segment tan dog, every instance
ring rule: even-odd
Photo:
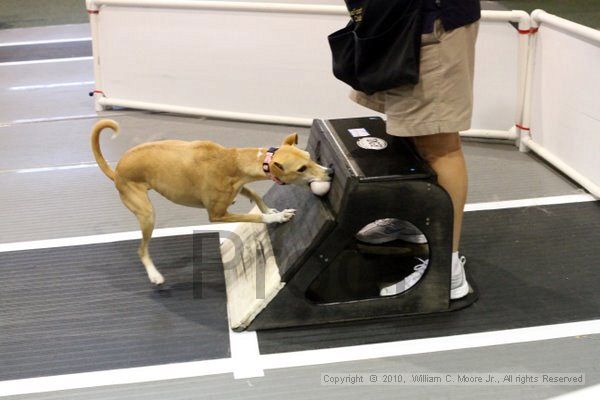
[[[145,143],[129,149],[120,160],[115,170],[111,169],[101,153],[99,142],[100,131],[108,127],[118,133],[118,124],[111,120],[101,120],[95,124],[92,131],[91,142],[94,156],[101,170],[113,181],[125,206],[134,213],[140,224],[143,236],[138,253],[152,283],[162,284],[164,279],[151,260],[148,250],[148,246],[154,227],[154,211],[147,192],[153,189],[174,203],[197,208],[206,208],[211,222],[235,222],[280,223],[288,221],[294,216],[295,210],[291,209],[280,211],[269,208],[258,194],[243,185],[255,181],[272,179],[278,183],[309,184],[313,181],[331,181],[332,171],[313,162],[308,153],[297,148],[297,134],[287,136],[278,150],[271,152],[264,148],[227,148],[209,141],[188,141],[168,140]],[[227,210],[239,193],[255,202],[263,214],[231,214]]]

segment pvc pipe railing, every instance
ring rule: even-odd
[[[251,12],[270,12],[274,13],[279,12],[301,13],[334,15],[343,15],[348,13],[345,6],[301,4],[275,3],[243,2],[221,1],[209,1],[175,0],[173,1],[165,0],[87,0],[88,7],[112,6],[123,7],[150,8],[183,9],[212,10],[244,11]]]
[[[534,22],[536,27],[541,23],[563,30],[576,35],[581,38],[586,39],[600,45],[600,31],[559,17],[548,13],[539,9],[532,11],[531,18]]]
[[[194,115],[220,119],[232,120],[272,124],[277,124],[299,126],[311,126],[313,119],[307,118],[259,114],[216,110],[191,107],[179,106],[121,99],[100,97],[98,101],[101,106],[114,106],[128,108],[188,115]]]
[[[579,184],[600,200],[600,186],[589,179],[571,167],[550,151],[534,141],[529,131],[526,131],[520,137],[520,151],[531,150],[559,170]],[[539,28],[540,24],[547,25],[592,42],[597,45],[600,45],[600,31],[573,22],[550,14],[542,10],[536,9],[531,13],[532,28]],[[523,111],[523,126],[530,127],[531,121],[533,69],[536,49],[536,35],[532,35],[531,39],[527,65],[527,81]]]
[[[595,183],[571,167],[551,152],[539,144],[536,143],[529,137],[522,138],[523,144],[549,163],[579,184],[600,200],[600,186]]]
[[[479,138],[488,139],[515,140],[519,137],[514,127],[507,131],[499,130],[473,129],[465,131],[460,132],[461,137]]]

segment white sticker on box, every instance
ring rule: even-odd
[[[348,129],[348,130],[353,137],[363,137],[368,136],[370,135],[366,129],[362,128],[357,128],[355,129]]]
[[[376,137],[372,137],[368,138],[362,138],[357,141],[357,145],[362,148],[364,149],[371,150],[382,150],[386,148],[387,148],[388,143],[384,140]]]

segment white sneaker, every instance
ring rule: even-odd
[[[388,242],[399,239],[409,243],[420,244],[428,243],[426,237],[412,224],[410,222],[393,218],[386,218],[377,220],[365,226],[356,234],[356,238],[361,241],[372,244],[379,244]]]
[[[451,279],[451,284],[450,299],[453,300],[461,298],[465,296],[469,293],[469,285],[467,281],[466,276],[464,269],[466,263],[466,259],[463,255],[458,261],[459,262],[458,273],[453,273]]]
[[[390,296],[398,294],[403,292],[409,289],[417,283],[421,278],[425,272],[428,265],[428,259],[422,260],[424,259],[417,258],[421,263],[416,265],[414,268],[414,272],[407,276],[402,280],[393,284],[380,288],[380,296]]]
[[[380,296],[391,296],[406,291],[417,283],[424,273],[428,265],[428,259],[422,260],[424,259],[417,258],[421,263],[416,265],[414,268],[414,272],[409,275],[399,282],[381,288],[380,292]],[[463,256],[458,259],[459,264],[457,268],[459,270],[457,274],[453,274],[451,278],[451,282],[450,299],[453,300],[459,299],[465,296],[469,293],[469,287],[464,270],[464,266],[466,263],[466,258]]]

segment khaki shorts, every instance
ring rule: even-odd
[[[445,32],[440,20],[436,20],[433,33],[422,35],[420,71],[420,79],[418,85],[407,85],[369,95],[353,90],[349,97],[357,103],[387,115],[387,132],[392,135],[401,136],[416,136],[463,131],[470,128],[473,104],[474,54],[479,22]]]

